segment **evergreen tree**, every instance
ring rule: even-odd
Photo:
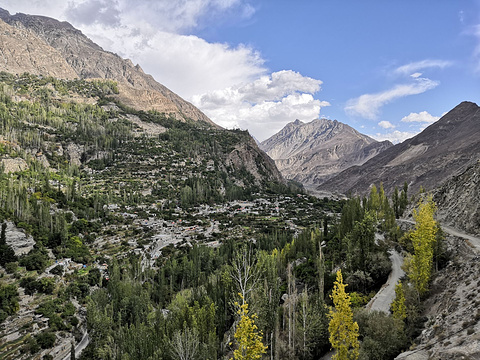
[[[6,229],[7,225],[5,221],[2,225],[0,236],[0,265],[4,267],[7,263],[16,261],[18,259],[17,258],[14,251],[11,247],[11,246],[6,243]]]
[[[75,358],[75,347],[73,341],[71,344],[70,359],[71,360],[75,360],[76,356]]]
[[[395,218],[397,218],[397,220],[400,216],[400,199],[399,194],[398,187],[395,187],[394,192],[392,196],[393,209],[395,214]]]
[[[336,350],[336,354],[332,358],[332,360],[354,360],[358,359],[359,353],[359,343],[358,339],[359,333],[359,328],[357,323],[353,321],[353,313],[350,304],[350,296],[344,291],[347,284],[343,284],[343,279],[341,270],[338,270],[331,297],[333,301],[335,309],[331,309],[329,315],[330,319],[329,328],[330,337],[329,338],[332,348]]]
[[[399,216],[402,216],[408,204],[408,184],[405,180],[402,191],[400,195],[399,204]]]

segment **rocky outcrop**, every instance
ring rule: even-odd
[[[11,246],[14,251],[16,256],[20,256],[28,253],[32,249],[35,244],[35,242],[32,236],[27,234],[22,230],[16,227],[12,222],[8,221],[5,233],[6,239],[7,244]]]
[[[391,193],[395,186],[401,187],[405,181],[409,184],[410,193],[418,191],[421,186],[428,190],[432,190],[454,175],[459,173],[480,159],[480,108],[477,104],[470,102],[462,102],[436,122],[414,137],[392,147],[382,152],[362,165],[349,168],[319,186],[318,190],[329,191],[338,191],[342,193],[364,194],[368,192],[371,185],[382,182],[387,193]]]
[[[198,109],[156,81],[151,75],[145,74],[139,65],[135,65],[129,60],[104,50],[67,22],[61,22],[48,17],[20,14],[10,15],[8,11],[0,9],[0,18],[9,25],[2,23],[10,29],[3,32],[4,36],[2,50],[6,47],[14,49],[17,41],[28,34],[32,46],[23,45],[22,58],[30,59],[23,68],[23,62],[15,67],[0,67],[0,70],[12,72],[30,72],[43,75],[51,75],[59,78],[106,79],[111,79],[118,82],[120,92],[117,96],[123,103],[139,110],[154,110],[172,115],[180,120],[190,119],[196,121],[202,121],[212,126],[219,127]]]
[[[260,184],[262,180],[284,182],[282,175],[278,170],[273,160],[262,151],[260,149],[253,138],[249,137],[247,141],[236,146],[227,156],[225,163],[226,166],[232,166],[236,169],[239,169],[243,167],[254,176],[256,183]]]
[[[1,164],[5,173],[9,173],[14,172],[26,170],[28,167],[28,163],[27,165],[26,161],[21,158],[4,158],[6,159],[1,159]]]
[[[80,164],[81,166],[81,158],[82,154],[84,151],[84,147],[85,146],[74,143],[69,143],[67,146],[66,150],[69,158],[70,164],[79,166]]]
[[[371,138],[358,132],[349,126],[335,120],[319,119],[307,123],[297,120],[288,124],[279,132],[263,142],[260,146],[275,162],[278,168],[286,178],[309,184],[319,184],[345,169],[355,165],[361,165],[379,153],[392,146],[391,142],[378,142]]]

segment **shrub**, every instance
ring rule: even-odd
[[[39,346],[43,349],[52,348],[55,343],[56,338],[55,333],[51,332],[40,332],[36,337],[36,341]]]

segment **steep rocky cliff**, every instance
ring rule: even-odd
[[[392,146],[391,142],[378,142],[371,138],[360,133],[351,127],[335,120],[318,119],[308,123],[297,120],[288,124],[278,133],[261,143],[261,147],[275,162],[279,169],[285,177],[304,183],[320,183],[349,167],[362,164],[379,153]]]
[[[476,160],[478,161],[462,172],[454,176],[437,189],[434,194],[434,199],[438,208],[437,216],[445,225],[449,225],[467,232],[480,237],[480,160]]]
[[[61,22],[48,17],[20,14],[10,15],[8,11],[0,9],[0,18],[11,26],[2,23],[0,40],[4,45],[1,49],[15,49],[19,38],[20,50],[11,50],[3,53],[3,60],[0,64],[0,69],[9,72],[29,72],[39,75],[50,75],[55,77],[69,79],[77,77],[84,79],[111,79],[118,82],[120,92],[117,97],[124,103],[139,110],[154,110],[173,115],[178,119],[189,119],[206,122],[212,126],[218,127],[208,117],[195,107],[156,81],[151,75],[145,74],[139,65],[135,65],[129,60],[104,50],[67,22]]]
[[[45,41],[41,41],[37,36],[28,30],[15,28],[0,20],[0,69],[4,71],[16,74],[26,72],[38,75],[42,74],[65,79],[73,79],[78,76],[57,50],[48,45]]]

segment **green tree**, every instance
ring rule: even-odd
[[[8,316],[13,314],[19,310],[19,306],[18,302],[19,298],[17,287],[14,285],[0,284],[0,323],[4,321]]]
[[[71,342],[70,358],[70,360],[75,360],[76,356],[75,358],[75,347],[73,342]]]
[[[418,208],[413,210],[413,216],[416,222],[414,231],[412,232],[411,237],[414,253],[411,260],[410,272],[409,276],[416,289],[420,295],[425,294],[428,289],[428,285],[430,280],[433,267],[433,258],[438,227],[434,217],[436,207],[431,196],[427,196],[424,200],[419,203]]]
[[[234,352],[234,360],[250,360],[261,359],[262,354],[266,353],[267,348],[262,341],[262,332],[259,331],[255,323],[256,314],[249,315],[248,304],[242,300],[243,304],[235,303],[235,305],[239,307],[238,314],[241,316],[234,336],[237,343],[237,348]],[[240,297],[242,297],[240,293]]]
[[[397,220],[400,216],[400,200],[398,188],[399,187],[395,186],[394,192],[392,196],[393,210],[394,208],[395,218],[397,218]]]
[[[402,191],[400,195],[399,204],[399,216],[402,216],[408,204],[408,184],[405,180]]]
[[[0,235],[0,265],[4,267],[7,263],[12,262],[14,262],[18,259],[15,255],[14,251],[11,247],[11,246],[6,243],[6,230],[7,224],[5,221],[2,225]]]
[[[331,309],[329,315],[330,319],[329,328],[330,337],[329,338],[332,348],[336,350],[336,354],[332,358],[332,360],[354,360],[358,359],[359,353],[359,343],[358,339],[359,333],[359,327],[357,323],[353,321],[353,313],[350,306],[350,296],[344,291],[347,284],[343,284],[343,279],[341,270],[338,270],[331,297],[333,301],[335,309]]]
[[[359,325],[362,341],[359,353],[359,360],[383,360],[392,359],[405,347],[407,340],[403,330],[402,322],[393,318],[384,312],[374,311],[370,311],[362,309],[355,313],[355,319]]]

